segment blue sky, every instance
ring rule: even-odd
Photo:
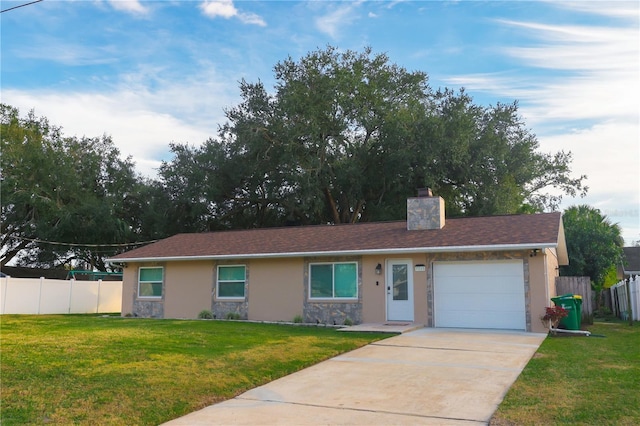
[[[326,45],[355,50],[371,45],[375,53],[386,52],[392,61],[408,69],[427,72],[432,87],[464,88],[482,105],[519,100],[520,111],[528,127],[537,135],[543,152],[573,151],[573,173],[588,175],[589,195],[585,198],[565,198],[562,208],[583,203],[599,208],[612,222],[621,224],[627,245],[640,240],[640,54],[639,6],[637,2],[593,1],[156,1],[62,1],[48,0],[1,14],[1,100],[26,112],[31,109],[63,128],[65,135],[111,136],[124,155],[132,155],[140,172],[151,177],[162,160],[170,160],[169,142],[199,144],[216,134],[217,127],[224,122],[223,110],[239,102],[238,80],[263,81],[268,88],[273,87],[273,65],[289,56],[295,59]],[[3,10],[29,1],[1,1]]]

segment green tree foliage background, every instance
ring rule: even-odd
[[[1,104],[2,117],[0,135],[2,181],[0,187],[2,231],[0,238],[0,265],[14,259],[19,264],[39,266],[54,266],[73,261],[80,261],[105,271],[104,257],[116,253],[119,249],[106,246],[134,241],[145,234],[138,214],[141,209],[136,199],[142,189],[141,181],[134,171],[134,165],[130,159],[123,159],[109,137],[87,138],[63,137],[60,128],[50,125],[46,118],[36,118],[32,112],[22,119],[17,109]],[[34,240],[40,240],[69,243],[65,245],[54,244],[44,245]],[[74,244],[107,245],[102,247],[78,246]]]
[[[585,195],[584,176],[573,178],[570,171],[571,155],[562,151],[554,154],[540,153],[537,139],[526,127],[518,113],[517,103],[479,106],[463,91],[431,90],[425,72],[411,72],[390,62],[388,56],[366,49],[361,53],[329,47],[309,53],[298,61],[288,58],[274,66],[276,85],[270,92],[260,83],[240,82],[241,104],[226,111],[227,122],[221,128],[218,136],[199,147],[173,144],[174,160],[164,163],[160,171],[161,179],[174,200],[186,214],[191,230],[201,230],[236,227],[249,228],[292,224],[343,223],[401,219],[405,217],[406,197],[415,195],[417,188],[430,187],[445,199],[449,216],[507,214],[557,209],[562,195]],[[556,195],[546,192],[553,187]]]
[[[2,105],[2,232],[0,264],[10,261],[53,266],[76,259],[105,270],[104,257],[125,249],[105,246],[159,238],[181,232],[197,232],[225,229],[405,219],[406,197],[415,196],[417,188],[428,187],[445,199],[448,216],[526,213],[557,209],[562,195],[585,195],[584,176],[572,177],[570,152],[540,153],[538,141],[519,116],[517,103],[478,106],[464,90],[432,89],[424,72],[407,70],[368,48],[358,52],[328,47],[311,52],[298,60],[288,58],[274,65],[275,86],[268,90],[262,82],[239,82],[241,103],[225,111],[227,120],[216,135],[200,145],[170,144],[173,158],[161,164],[158,178],[152,181],[136,175],[131,159],[123,159],[109,137],[70,139],[44,118],[36,118],[32,112],[22,119],[15,108]],[[103,245],[99,248],[40,246],[33,239]]]
[[[563,222],[569,259],[569,265],[560,267],[560,274],[564,276],[589,276],[594,290],[601,291],[606,284],[611,284],[611,274],[615,275],[616,267],[621,264],[623,241],[620,227],[616,224],[612,224],[598,209],[585,205],[571,206],[563,212]]]

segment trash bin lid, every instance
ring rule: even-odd
[[[565,295],[561,295],[554,297],[550,298],[553,300],[571,299],[575,298],[573,294],[563,294]]]

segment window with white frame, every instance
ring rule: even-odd
[[[222,299],[227,298],[232,299],[245,298],[246,267],[243,265],[218,265],[217,280],[217,297]]]
[[[138,293],[138,297],[143,298],[162,298],[163,274],[163,267],[139,267]]]
[[[358,277],[357,276],[357,262],[336,262],[334,263],[318,263],[310,264],[309,277],[309,295],[311,299],[357,299],[358,295],[357,288]]]

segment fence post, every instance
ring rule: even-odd
[[[100,313],[99,312],[100,298],[101,289],[102,279],[99,279],[98,282],[98,288],[97,299],[96,310],[96,314]]]
[[[39,315],[41,312],[41,302],[42,288],[45,277],[40,277],[38,301],[38,305],[37,314]]]
[[[75,279],[73,276],[70,280],[70,287],[69,296],[68,311],[69,315],[71,313],[72,299],[73,288],[75,283]]]
[[[2,307],[2,312],[0,313],[4,314],[6,311],[6,302],[9,284],[9,279],[10,277],[6,276],[8,277],[4,277],[5,283],[5,288],[4,295],[2,301],[3,306]]]
[[[629,326],[633,326],[633,315],[631,301],[631,277],[624,281],[626,281],[627,298],[628,310]]]

